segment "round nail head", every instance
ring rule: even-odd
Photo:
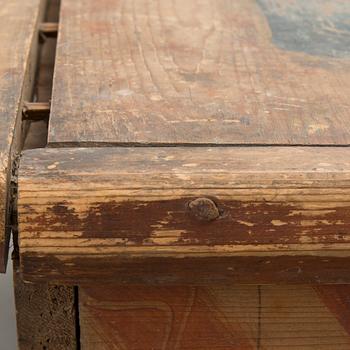
[[[216,203],[215,205],[214,201],[208,198],[198,198],[194,200],[192,200],[189,204],[189,208],[192,214],[197,218],[201,220],[210,221],[217,219],[220,215],[219,209],[218,209]]]

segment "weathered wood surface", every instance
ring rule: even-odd
[[[157,272],[174,282],[184,279],[209,282],[210,278],[222,280],[233,278],[254,282],[254,278],[267,281],[277,275],[279,279],[321,282],[347,282],[350,277],[344,264],[350,259],[350,147],[268,147],[160,148],[129,148],[51,149],[26,151],[20,164],[18,210],[19,218],[21,263],[25,279],[48,278],[72,282],[96,277],[131,281],[158,280]],[[198,198],[210,198],[215,205],[219,214],[217,219],[208,221],[198,216],[196,211],[191,210],[189,203]],[[235,270],[238,260],[247,264]],[[240,272],[251,270],[252,274],[242,277]],[[169,258],[169,262],[156,266],[163,258]],[[190,270],[192,264],[198,270],[196,275]],[[290,256],[285,259],[271,258],[280,256]],[[149,259],[149,268],[144,261],[145,257]],[[127,273],[127,265],[134,274]],[[241,259],[223,259],[235,256]],[[264,265],[267,273],[264,277]]]
[[[328,1],[316,0],[307,1],[267,0],[203,0],[199,1],[177,0],[70,1],[63,0],[62,5],[49,136],[49,145],[136,144],[329,144],[350,145],[350,28],[347,20],[350,15],[350,2],[341,0]]]
[[[43,6],[45,1],[37,0],[28,0],[24,1],[16,0],[9,1],[5,0],[0,0],[0,40],[1,44],[0,55],[0,272],[4,271],[6,267],[9,230],[7,227],[8,213],[7,207],[8,205],[9,187],[12,163],[14,153],[18,152],[21,141],[20,129],[21,111],[21,103],[24,98],[29,98],[34,75],[35,61],[35,52],[37,37],[37,31],[38,23],[43,13]]]
[[[213,286],[206,288],[184,287],[173,287],[92,286],[80,289],[79,297],[81,338],[81,347],[85,350],[110,350],[114,349],[143,350],[158,350],[193,349],[212,350],[216,349],[239,350],[277,350],[293,348],[300,350],[319,350],[350,349],[350,317],[349,286],[322,286],[314,288],[310,286]]]
[[[46,283],[38,284],[27,284],[22,281],[18,267],[18,263],[15,259],[14,266],[14,277],[18,343],[18,350],[76,350],[78,341],[76,331],[76,309],[74,291],[74,287],[60,286],[50,286]]]

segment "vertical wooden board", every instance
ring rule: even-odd
[[[342,0],[325,1],[283,0],[202,0],[198,1],[178,0],[99,0],[72,1],[62,0],[62,7],[48,144],[64,146],[68,144],[90,145],[98,143],[115,144],[270,144],[350,144],[349,114],[350,110],[350,31],[347,19],[350,14],[350,2]]]
[[[0,272],[4,271],[6,266],[9,229],[6,227],[7,221],[8,190],[10,181],[13,154],[17,152],[21,141],[20,133],[21,103],[22,99],[29,97],[33,80],[35,63],[35,46],[37,39],[37,25],[43,13],[45,1],[39,0],[28,0],[24,1],[16,0],[9,1],[5,0],[0,0],[0,40],[1,44],[0,57]]]
[[[15,297],[17,316],[17,323],[18,345],[19,350],[73,350],[77,349],[76,326],[76,317],[75,292],[73,287],[42,284],[27,284],[23,282],[18,269],[18,262],[14,259],[14,273]]]
[[[232,350],[256,350],[260,349],[273,350],[289,348],[295,348],[299,350],[328,350],[339,349],[348,350],[350,346],[350,337],[349,330],[341,320],[350,316],[350,309],[348,304],[343,309],[332,307],[336,302],[330,302],[326,295],[330,293],[343,301],[350,292],[350,288],[345,286],[320,287],[316,290],[310,286],[213,286],[209,288],[181,287],[97,286],[80,288],[79,292],[81,344],[83,350],[109,350],[113,349],[146,350],[200,349],[205,350],[223,349]]]

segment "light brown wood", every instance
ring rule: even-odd
[[[283,349],[292,347],[303,350],[350,349],[349,287],[338,284],[350,281],[350,148],[317,146],[350,146],[350,40],[348,21],[350,6],[347,1],[295,0],[124,0],[76,1],[62,0],[62,6],[48,143],[51,148],[25,152],[20,165],[18,210],[21,278],[17,291],[17,302],[20,307],[20,332],[29,346],[51,342],[54,349],[73,347],[72,328],[75,308],[70,287],[52,287],[52,283],[79,285],[79,318],[81,338],[76,327],[76,346],[85,349],[231,349]],[[292,282],[299,286],[241,286],[237,284],[277,283]],[[53,149],[68,146],[115,146],[84,149]],[[314,146],[310,147],[278,147],[291,145]],[[174,147],[134,147],[130,146],[178,146]],[[318,286],[333,282],[336,286]],[[34,144],[29,136],[27,146]],[[39,280],[51,286],[36,284]],[[302,286],[306,282],[317,286]]]
[[[69,282],[94,278],[142,281],[149,279],[159,280],[156,273],[170,274],[170,270],[180,275],[179,280],[191,277],[179,267],[199,269],[192,280],[230,279],[235,272],[232,266],[240,265],[233,260],[223,258],[239,257],[248,264],[240,269],[257,271],[241,279],[252,282],[258,277],[264,280],[264,265],[268,275],[279,274],[279,279],[321,282],[344,282],[349,280],[345,265],[350,256],[350,148],[314,147],[287,147],[143,148],[124,148],[51,149],[26,151],[20,164],[18,209],[19,217],[21,262],[25,280],[49,278]],[[208,221],[198,217],[189,203],[199,198],[207,198],[218,207],[219,217]],[[157,267],[156,260],[170,260],[175,266],[169,268],[170,262]],[[151,263],[153,270],[146,268],[146,260]],[[278,264],[277,257],[289,257]],[[136,274],[127,273],[127,264]],[[207,262],[201,267],[201,260]],[[313,267],[307,267],[309,261]]]
[[[336,0],[325,4],[321,1],[248,0],[125,0],[121,1],[95,0],[75,1],[63,0],[62,5],[49,136],[51,146],[107,144],[202,144],[211,145],[234,144],[350,144],[350,70],[349,33],[346,19],[350,14],[350,1]]]
[[[25,99],[30,98],[34,75],[36,57],[37,31],[38,24],[43,15],[44,1],[36,0],[28,0],[24,1],[16,0],[11,1],[0,0],[0,40],[1,44],[0,57],[0,272],[6,269],[8,242],[10,231],[8,219],[9,191],[14,154],[19,151],[22,140],[20,124],[22,111],[21,103]]]
[[[81,337],[81,345],[83,350],[152,350],[198,349],[205,350],[223,349],[228,350],[280,350],[284,349],[319,350],[350,349],[350,337],[349,328],[350,308],[348,297],[350,290],[348,286],[327,286],[314,288],[310,286],[213,286],[205,288],[183,287],[90,286],[85,288],[80,288],[79,298]]]

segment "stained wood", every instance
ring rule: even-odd
[[[299,350],[317,350],[350,349],[350,335],[348,326],[341,320],[349,320],[350,311],[348,297],[350,291],[349,286],[325,286],[314,288],[310,286],[291,286],[248,286],[174,287],[92,286],[80,289],[79,297],[81,336],[82,349],[104,350],[119,349],[137,350],[184,349],[217,349],[246,350],[295,348]]]
[[[14,277],[17,324],[18,346],[19,350],[51,349],[64,350],[73,350],[77,349],[76,318],[77,320],[74,287],[48,285],[47,283],[35,284],[27,284],[23,282],[18,269],[18,261],[14,261]]]
[[[10,1],[0,0],[0,40],[1,44],[0,57],[0,272],[4,271],[6,266],[9,230],[7,226],[8,214],[8,205],[9,187],[12,163],[14,153],[18,152],[21,142],[20,128],[21,110],[21,101],[26,98],[30,97],[34,74],[35,62],[35,53],[37,37],[37,26],[43,14],[43,9],[45,1],[35,0],[28,0],[24,1],[16,0]]]
[[[339,0],[325,3],[321,0],[304,1],[268,0],[249,1],[213,0],[190,1],[186,0],[169,0],[75,1],[63,0],[62,5],[49,136],[49,144],[63,146],[70,144],[89,145],[98,143],[111,144],[326,144],[349,145],[350,141],[349,117],[350,111],[350,37],[347,19],[350,15],[350,2]]]
[[[288,283],[301,284],[335,284],[350,283],[349,268],[350,261],[349,257],[333,257],[326,253],[324,257],[305,255],[310,253],[300,253],[296,256],[290,256],[282,254],[278,256],[254,255],[247,251],[247,256],[234,255],[230,257],[220,253],[215,256],[203,256],[189,257],[180,252],[169,257],[151,257],[144,255],[131,255],[130,251],[114,253],[103,253],[104,247],[95,249],[94,253],[68,250],[66,247],[60,251],[47,249],[35,252],[26,252],[22,254],[21,272],[25,281],[39,283],[45,281],[56,284],[78,285],[82,286],[94,283],[98,285],[103,284],[133,285],[142,286],[148,285],[159,286],[169,285],[174,286],[182,285],[209,286],[216,284],[222,284],[233,283],[245,285],[249,284],[284,284]]]
[[[62,281],[86,280],[92,278],[137,282],[152,281],[196,281],[200,283],[233,279],[251,283],[256,278],[262,281],[284,280],[340,283],[350,281],[345,264],[350,258],[349,230],[350,226],[350,148],[316,147],[307,148],[285,147],[145,148],[120,148],[52,149],[25,151],[20,165],[18,202],[21,262],[24,278],[28,280],[46,278]],[[198,198],[210,198],[216,206],[221,216],[211,221],[202,220],[191,213],[189,203]]]

